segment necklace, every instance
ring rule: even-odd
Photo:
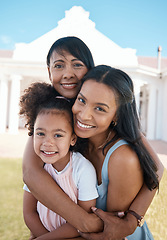
[[[103,141],[105,142],[96,148],[99,149],[100,149],[104,147],[107,143],[111,135],[111,131],[110,131],[105,141]]]

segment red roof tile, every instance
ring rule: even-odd
[[[12,58],[13,54],[13,50],[2,50],[1,48],[0,53],[0,58]]]
[[[138,56],[138,62],[141,66],[142,65],[154,68],[158,68],[158,58],[156,57],[152,57]],[[167,58],[163,58],[162,56],[161,61],[161,69],[167,68]]]

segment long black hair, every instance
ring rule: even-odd
[[[86,81],[90,80],[94,80],[97,82],[102,83],[106,85],[114,91],[117,107],[116,117],[117,119],[117,123],[114,127],[111,121],[110,128],[114,128],[116,134],[112,142],[120,138],[128,142],[129,144],[136,153],[138,157],[143,171],[144,181],[148,188],[151,190],[159,186],[158,178],[156,173],[157,171],[157,167],[154,161],[142,142],[141,135],[140,123],[136,107],[136,104],[134,94],[133,83],[131,78],[124,72],[118,69],[113,68],[109,66],[103,65],[99,65],[91,70],[84,76],[82,85]],[[110,141],[107,145],[111,143]]]

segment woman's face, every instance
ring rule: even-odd
[[[69,53],[64,51],[63,50],[63,55],[60,55],[58,52],[54,51],[51,56],[50,61],[50,67],[48,67],[50,82],[51,80],[52,84],[58,93],[63,96],[69,98],[75,98],[77,95],[79,91],[81,83],[81,80],[88,70],[85,64]]]
[[[102,136],[108,129],[110,125],[112,120],[116,122],[116,113],[117,107],[114,93],[109,87],[102,83],[99,83],[94,80],[87,80],[83,85],[72,108],[74,115],[74,128],[75,132],[79,137],[86,138],[90,138],[96,136],[100,137],[100,133]]]

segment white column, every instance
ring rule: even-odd
[[[134,91],[136,103],[137,110],[139,113],[140,101],[140,90],[141,84],[139,83],[136,82],[138,81],[134,82]]]
[[[167,105],[166,107],[167,103],[167,77],[166,75],[166,80],[164,77],[163,91],[163,95],[161,105],[162,110],[163,114],[161,115],[162,121],[162,132],[161,136],[162,134],[162,139],[163,141],[167,141]]]
[[[156,87],[153,85],[149,85],[149,95],[148,110],[147,127],[147,138],[151,140],[154,140],[155,139],[156,123],[156,114],[157,102]]]
[[[17,134],[18,133],[19,119],[19,108],[20,90],[20,84],[21,76],[19,75],[12,75],[11,78],[11,89],[10,102],[9,119],[9,133],[13,134]]]
[[[1,75],[0,78],[0,133],[4,133],[6,131],[7,115],[7,109],[8,93],[8,81],[6,77],[6,76]]]

